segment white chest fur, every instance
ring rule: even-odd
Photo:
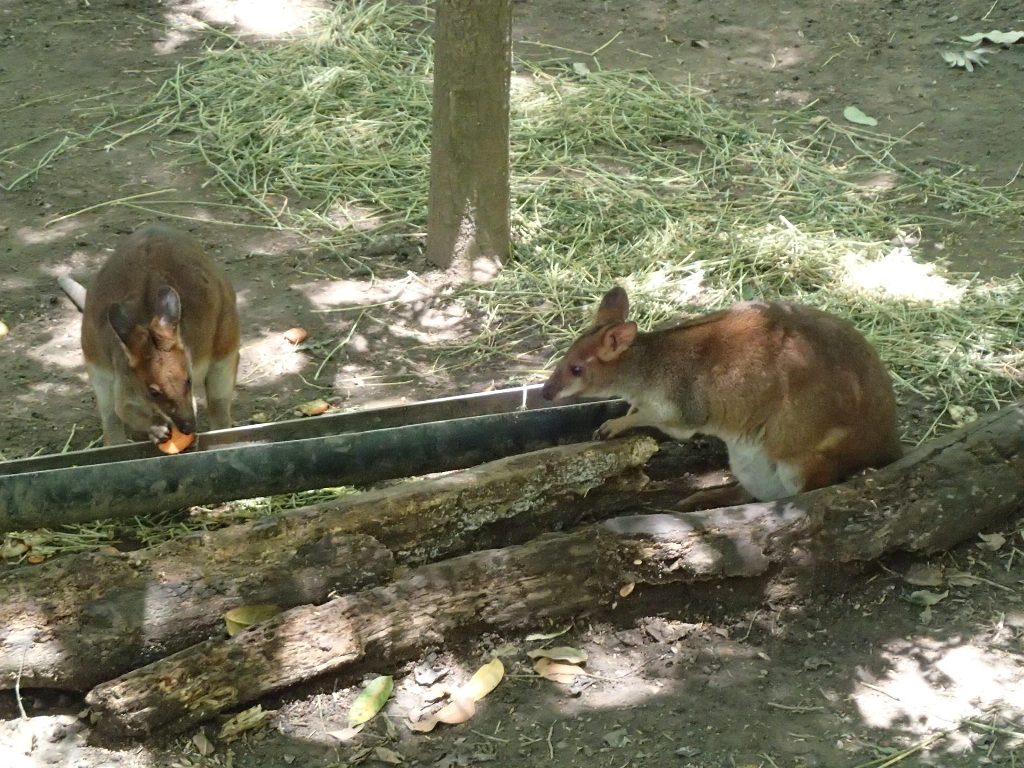
[[[741,485],[760,501],[768,501],[792,495],[801,491],[803,481],[798,469],[790,465],[774,461],[764,453],[760,444],[741,440],[726,440],[730,463],[730,469]]]

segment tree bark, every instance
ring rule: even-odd
[[[436,7],[431,162],[426,255],[439,268],[455,267],[471,279],[486,280],[495,275],[509,252],[509,94],[511,67],[511,0],[438,0]]]
[[[776,569],[814,573],[819,565],[870,561],[891,551],[933,552],[945,548],[1024,508],[1024,407],[1015,405],[915,451],[894,465],[844,484],[777,501],[692,513],[638,515],[617,518],[566,534],[549,534],[526,544],[470,554],[417,568],[390,584],[343,596],[321,606],[295,608],[229,640],[211,640],[94,688],[86,697],[97,718],[98,733],[109,737],[140,736],[158,729],[181,730],[226,709],[324,673],[343,673],[368,664],[387,669],[427,648],[482,629],[520,630],[613,607],[620,600],[633,598],[648,585],[686,583],[686,596],[719,587],[723,578],[761,577]],[[637,585],[629,598],[621,586]]]
[[[389,581],[396,565],[416,565],[481,548],[523,541],[545,532],[571,526],[596,506],[603,490],[633,492],[647,480],[640,469],[658,448],[649,437],[621,441],[577,444],[510,457],[469,469],[365,493],[269,519],[178,539],[146,550],[121,554],[92,553],[60,558],[37,567],[19,569],[0,578],[0,688],[20,686],[81,690],[224,632],[222,613],[241,604],[272,603],[283,608],[326,601],[331,592],[349,592]]]

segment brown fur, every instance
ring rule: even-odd
[[[196,417],[191,376],[197,374],[196,384],[205,386],[210,422],[215,429],[230,426],[230,405],[238,363],[239,327],[235,294],[229,281],[191,237],[166,225],[147,225],[123,240],[98,273],[86,295],[80,340],[100,411],[106,444],[125,441],[125,426],[132,432],[148,433],[155,442],[166,438],[172,422],[184,433],[196,432]]]
[[[735,474],[742,476],[737,464],[753,457],[768,474],[778,467],[780,489],[764,491],[764,483],[750,482],[755,497],[774,497],[833,484],[862,469],[887,464],[902,455],[895,423],[895,401],[889,376],[873,347],[848,321],[810,307],[784,302],[749,302],[650,333],[639,333],[635,324],[627,320],[628,302],[625,291],[618,287],[605,295],[592,328],[574,343],[545,386],[542,394],[551,400],[571,395],[624,397],[634,407],[627,416],[607,422],[598,431],[598,436],[611,437],[635,426],[653,426],[680,440],[698,431],[717,436],[726,441]]]

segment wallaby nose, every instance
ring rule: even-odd
[[[550,380],[544,384],[541,390],[542,398],[549,401],[554,399],[554,386]]]
[[[190,435],[196,433],[196,419],[193,415],[188,417],[174,417],[172,420],[179,431],[185,434]]]

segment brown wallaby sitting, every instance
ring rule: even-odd
[[[228,428],[239,353],[239,325],[235,293],[230,283],[191,236],[170,227],[154,224],[145,226],[123,240],[96,276],[88,291],[67,276],[60,278],[60,285],[83,313],[81,341],[89,377],[94,389],[101,418],[105,445],[127,441],[126,432],[145,433],[158,444],[170,436],[172,423],[180,432],[191,435],[197,430],[193,380],[204,385],[209,419],[213,429]]]
[[[611,438],[633,427],[652,426],[679,440],[699,432],[721,438],[727,446],[731,470],[744,490],[758,500],[771,500],[833,484],[860,470],[887,464],[902,455],[895,422],[895,400],[889,375],[873,347],[848,321],[810,307],[786,302],[746,302],[649,333],[639,333],[635,323],[627,320],[628,302],[626,291],[616,286],[604,296],[592,327],[574,342],[541,391],[547,400],[573,396],[621,396],[632,405],[626,416],[604,422],[594,437]]]

